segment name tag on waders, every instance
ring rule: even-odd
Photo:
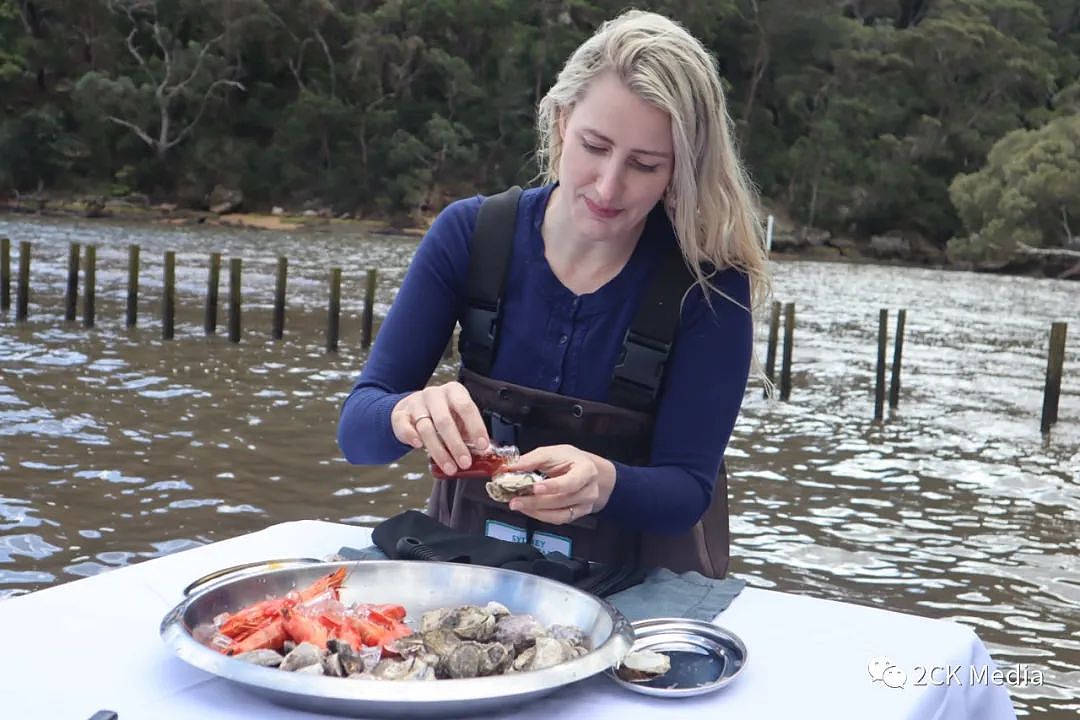
[[[559,552],[571,558],[572,541],[568,538],[563,536],[537,531],[533,533],[532,541],[532,545],[545,554],[555,552]]]
[[[525,529],[508,524],[488,519],[485,524],[485,535],[489,537],[511,542],[519,543],[523,543],[527,542],[528,537]]]
[[[527,529],[510,524],[488,519],[485,523],[485,535],[494,538],[506,541],[523,543],[530,542]],[[568,537],[538,531],[533,533],[531,544],[543,553],[560,552],[570,557],[572,548],[572,542]]]

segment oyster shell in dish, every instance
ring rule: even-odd
[[[664,674],[670,670],[670,658],[665,654],[647,650],[637,650],[626,655],[616,670],[618,677],[629,682],[645,682],[660,676]]]

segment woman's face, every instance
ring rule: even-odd
[[[615,74],[609,72],[599,76],[590,84],[583,99],[560,117],[559,128],[563,141],[559,167],[560,201],[568,203],[571,220],[584,238],[597,241],[636,239],[648,214],[662,197],[672,177],[674,160],[670,117],[666,112],[648,103],[626,88]]]

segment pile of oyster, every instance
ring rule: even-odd
[[[498,602],[490,602],[485,606],[469,605],[433,610],[423,614],[415,632],[388,645],[384,653],[378,647],[353,649],[346,643],[331,639],[325,651],[309,642],[290,647],[285,655],[269,650],[260,650],[234,656],[254,664],[307,674],[365,679],[409,680],[462,679],[544,669],[589,653],[583,631],[575,626],[554,624],[546,627],[529,614],[513,614]]]

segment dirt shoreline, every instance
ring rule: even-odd
[[[328,209],[288,212],[276,207],[273,212],[217,212],[184,208],[171,203],[150,204],[147,200],[112,199],[95,201],[84,198],[24,196],[16,200],[0,200],[0,215],[30,215],[38,217],[97,219],[172,225],[210,225],[268,232],[317,231],[321,228],[353,228],[365,234],[417,238],[424,236],[434,217],[425,218],[424,224],[398,225],[379,218],[360,218],[347,214],[334,216]],[[839,237],[817,244],[795,245],[784,239],[793,235],[793,229],[778,225],[776,241],[769,256],[774,260],[819,261],[906,267],[915,267],[1080,281],[1080,263],[1074,258],[1043,258],[1019,255],[1003,265],[980,267],[969,264],[954,264],[946,261],[944,251],[936,251],[935,256],[881,256],[870,251],[867,246],[852,239]]]
[[[118,220],[173,225],[196,225],[203,224],[271,231],[285,231],[332,226],[350,225],[370,234],[418,237],[423,235],[428,226],[399,226],[380,219],[355,217],[348,215],[334,216],[327,211],[279,212],[268,213],[256,212],[235,212],[217,213],[209,211],[183,208],[171,203],[161,203],[153,205],[122,200],[110,200],[103,204],[91,205],[83,200],[48,198],[36,199],[0,200],[0,215],[28,215],[43,217]]]

